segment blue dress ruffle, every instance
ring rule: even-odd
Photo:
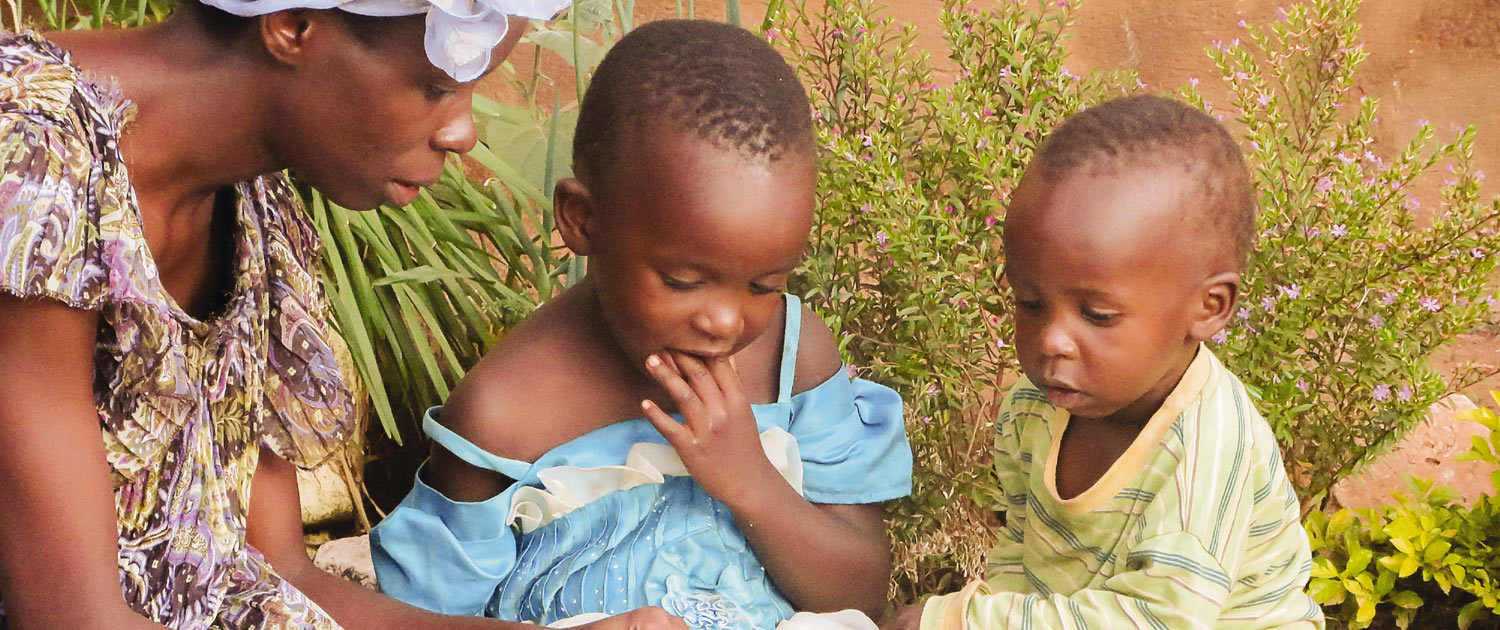
[[[773,628],[795,612],[772,584],[729,511],[681,470],[641,463],[643,451],[676,460],[662,435],[643,417],[605,426],[552,449],[533,463],[498,457],[482,450],[435,422],[436,408],[428,412],[423,425],[433,439],[466,461],[517,480],[509,489],[483,502],[454,502],[417,479],[413,491],[371,534],[376,570],[382,591],[428,610],[549,624],[585,613],[616,614],[644,606],[659,605],[698,630]],[[902,497],[910,493],[912,460],[903,425],[901,399],[890,388],[839,373],[811,390],[792,396],[790,390],[800,329],[800,303],[789,294],[778,402],[751,406],[769,454],[780,436],[793,460],[777,467],[810,502],[832,504],[873,503]],[[577,494],[558,478],[587,477],[610,485],[620,474],[638,480],[607,491],[589,490],[582,505],[562,507],[539,521],[524,494],[566,504]]]

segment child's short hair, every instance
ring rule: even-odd
[[[1229,237],[1237,265],[1243,265],[1255,243],[1257,202],[1250,176],[1239,147],[1222,125],[1203,112],[1175,100],[1149,95],[1139,95],[1114,100],[1086,109],[1068,119],[1050,135],[1034,159],[1032,168],[1049,181],[1058,181],[1082,168],[1107,168],[1167,162],[1181,162],[1202,185],[1202,192],[1209,203],[1202,209],[1211,226]]]
[[[596,71],[582,103],[574,139],[574,171],[597,195],[605,184],[609,167],[620,160],[619,145],[647,120],[663,121],[747,157],[776,161],[789,151],[811,153],[814,143],[809,101],[794,71],[768,43],[748,31],[729,24],[698,20],[662,20],[641,25],[614,45]]]

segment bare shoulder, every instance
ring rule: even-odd
[[[534,314],[488,351],[485,357],[468,372],[446,401],[437,418],[438,422],[485,451],[507,458],[529,460],[547,449],[544,427],[538,426],[537,419],[556,415],[551,403],[558,399],[568,367],[565,363],[566,351],[565,313],[544,308]]]
[[[820,316],[804,305],[801,309],[801,321],[796,364],[793,382],[793,393],[799,393],[809,390],[823,383],[842,367],[842,360],[839,354],[837,342],[831,330]]]

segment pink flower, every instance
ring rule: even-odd
[[[1384,326],[1384,322],[1383,317],[1377,314],[1370,317],[1368,321],[1371,328],[1378,329]]]
[[[1195,87],[1199,84],[1199,79],[1196,77],[1191,77],[1188,81],[1189,85]]]
[[[1278,286],[1278,291],[1283,295],[1291,299],[1298,299],[1301,295],[1300,285],[1295,284]]]
[[[1384,304],[1389,305],[1393,304],[1396,301],[1397,295],[1395,292],[1389,291],[1382,291],[1381,300]]]
[[[1410,385],[1403,385],[1401,389],[1396,394],[1398,399],[1402,401],[1408,401],[1412,398],[1414,393]]]
[[[1430,312],[1438,312],[1442,307],[1440,303],[1436,298],[1429,297],[1425,297],[1418,300],[1419,305]]]
[[[1249,308],[1242,306],[1237,310],[1236,316],[1240,319],[1245,320],[1249,319],[1251,313]]]
[[[1309,390],[1309,384],[1304,380],[1299,380],[1294,387],[1299,390],[1305,392]]]
[[[994,214],[987,216],[984,220],[987,227],[994,227],[998,223],[998,219]]]
[[[1269,94],[1261,94],[1257,99],[1257,103],[1261,106],[1267,106],[1271,103],[1271,98]]]
[[[1216,343],[1221,344],[1227,343],[1228,339],[1227,334],[1225,330],[1222,329],[1213,335],[1211,339]]]
[[[1378,401],[1383,401],[1390,397],[1391,390],[1390,386],[1385,384],[1379,384],[1372,391],[1373,398]]]
[[[1339,238],[1347,235],[1347,228],[1342,224],[1336,224],[1330,228],[1330,235],[1335,238]]]
[[[1331,178],[1325,176],[1319,179],[1315,186],[1315,191],[1321,193],[1326,192],[1332,189],[1333,185]]]

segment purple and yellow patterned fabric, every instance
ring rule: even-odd
[[[162,285],[144,237],[140,213],[118,145],[134,111],[109,81],[83,76],[63,51],[33,34],[0,34],[0,291],[23,297],[49,299],[100,313],[93,391],[113,480],[119,523],[119,564],[124,600],[143,615],[173,628],[337,628],[329,616],[281,579],[245,538],[251,481],[262,446],[300,467],[311,467],[333,456],[357,430],[346,350],[328,323],[326,303],[316,268],[320,242],[286,178],[270,174],[234,187],[237,220],[232,293],[218,315],[203,322],[183,312]]]

